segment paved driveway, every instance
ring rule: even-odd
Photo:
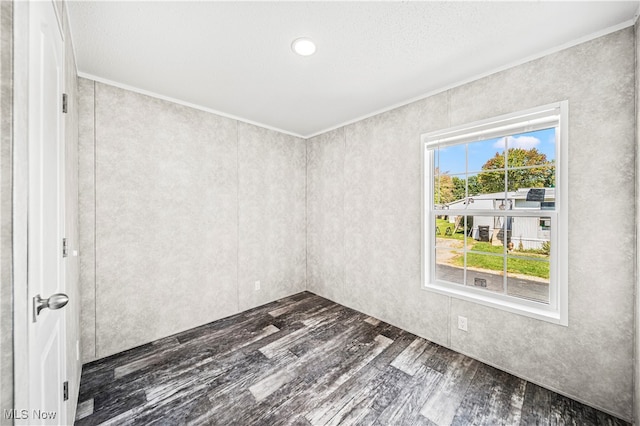
[[[507,285],[507,294],[523,298],[547,303],[549,296],[549,287],[548,283],[537,281],[524,279],[517,277],[508,276]],[[503,293],[504,278],[501,273],[482,270],[467,269],[467,285],[474,286],[477,278],[481,281],[485,280],[487,290]],[[463,283],[464,275],[463,269],[447,265],[439,264],[436,267],[436,277],[439,279],[456,283]]]

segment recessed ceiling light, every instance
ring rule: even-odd
[[[316,49],[316,46],[314,42],[308,38],[302,37],[294,40],[291,46],[292,50],[297,54],[303,56],[309,56],[315,53]]]

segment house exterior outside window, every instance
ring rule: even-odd
[[[456,297],[567,326],[568,295],[567,258],[567,141],[568,101],[558,103],[422,135],[423,162],[423,288]]]

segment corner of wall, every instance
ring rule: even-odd
[[[304,167],[305,181],[305,188],[304,192],[305,196],[305,278],[304,287],[305,291],[309,291],[308,272],[308,259],[309,255],[308,244],[308,227],[309,219],[308,190],[309,192],[308,184],[309,180],[308,176],[309,154],[309,144],[310,138],[303,139],[305,147],[305,163]]]
[[[78,178],[79,192],[78,196],[79,208],[79,250],[80,254],[79,275],[80,299],[80,324],[81,362],[86,363],[96,359],[95,319],[95,183],[94,175],[95,155],[95,121],[94,112],[95,82],[79,77],[78,84],[78,131],[79,135],[78,148]]]
[[[635,16],[634,35],[635,79],[635,131],[636,135],[635,154],[635,220],[636,224],[635,229],[636,249],[634,299],[635,303],[634,318],[634,360],[633,389],[634,393],[633,404],[633,411],[634,421],[636,425],[640,425],[640,313],[640,274],[639,270],[640,260],[640,242],[639,238],[640,218],[640,150],[639,146],[640,142],[640,66],[640,20],[637,19],[640,11],[640,5],[638,11]]]

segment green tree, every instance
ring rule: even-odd
[[[453,183],[453,197],[454,201],[462,199],[466,197],[466,180],[460,178],[456,176],[455,175],[452,179]]]
[[[477,195],[482,192],[478,179],[478,175],[469,176],[465,179],[460,178],[456,176],[452,177],[453,187],[453,201],[459,200],[463,199],[467,197],[467,188],[469,196]]]
[[[467,178],[469,196],[471,196],[479,194],[482,192],[480,183],[479,183],[477,175],[472,175]]]
[[[508,150],[508,167],[507,171],[508,183],[508,190],[513,191],[520,188],[551,187],[555,187],[555,170],[553,161],[548,161],[545,154],[540,152],[535,148],[527,150],[519,148],[512,148]],[[488,193],[504,191],[504,171],[491,171],[497,169],[504,168],[505,164],[505,157],[504,153],[496,153],[494,157],[490,158],[482,167],[483,171],[478,176],[478,181],[482,193]],[[527,166],[541,166],[528,169],[512,169],[519,167],[525,167]]]
[[[434,184],[434,204],[445,204],[455,200],[454,195],[454,185],[452,177],[446,172],[441,173],[437,167],[434,174],[435,175]]]

